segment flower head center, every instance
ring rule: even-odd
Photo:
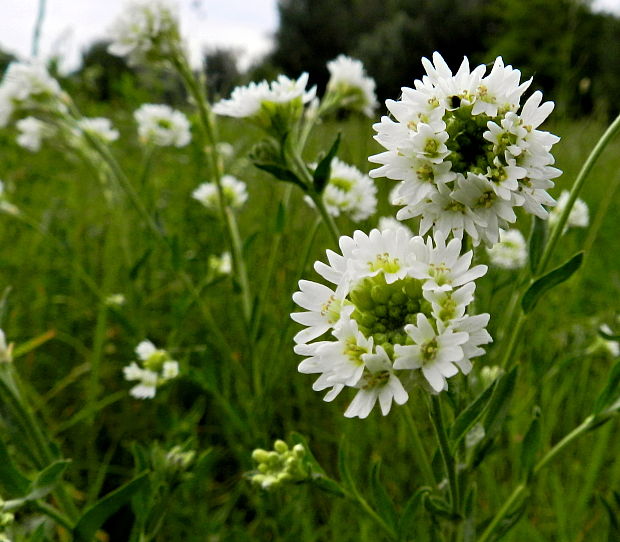
[[[372,272],[378,271],[382,271],[385,273],[395,273],[399,271],[401,267],[398,257],[390,257],[389,253],[378,254],[374,261],[368,262],[369,267]]]

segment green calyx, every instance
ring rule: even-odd
[[[150,370],[154,372],[159,372],[162,370],[164,363],[170,359],[168,353],[163,350],[157,350],[146,359],[143,363],[144,368]]]
[[[492,164],[492,159],[495,154],[491,143],[483,138],[483,134],[488,130],[487,122],[494,119],[485,114],[472,115],[472,105],[460,107],[452,111],[447,111],[443,119],[446,124],[446,130],[449,136],[446,145],[450,153],[446,159],[452,163],[452,170],[459,173],[465,174],[469,172],[485,174],[488,166]]]
[[[360,281],[352,291],[349,297],[355,308],[351,317],[357,322],[359,330],[368,338],[372,337],[376,346],[381,345],[389,356],[393,356],[393,346],[397,344],[402,345],[413,343],[404,330],[405,325],[416,323],[418,314],[422,313],[431,318],[431,305],[422,297],[422,281],[409,277],[398,280],[391,284],[387,284],[383,274],[379,274],[373,277],[368,277]]]

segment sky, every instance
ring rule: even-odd
[[[179,0],[182,32],[189,44],[193,62],[198,66],[203,48],[218,46],[233,47],[239,51],[241,68],[247,67],[253,60],[262,56],[270,49],[272,36],[278,25],[276,0]],[[92,42],[106,37],[106,31],[121,11],[126,0],[46,0],[46,11],[40,41],[40,57],[57,56],[61,58],[63,71],[71,71],[79,66],[82,51]],[[31,57],[32,36],[40,0],[0,0],[0,48],[12,52],[23,59]],[[620,13],[620,0],[594,0],[594,8]]]
[[[271,36],[276,29],[278,22],[276,0],[177,0],[180,7],[181,29],[183,35],[189,43],[193,61],[197,62],[204,47],[223,46],[236,48],[240,50],[242,67],[249,65],[253,59],[261,56],[269,50],[271,43]],[[79,66],[82,51],[93,41],[106,37],[106,32],[123,9],[126,0],[46,0],[46,7],[40,42],[40,57],[58,56],[63,59],[63,71],[69,71]],[[0,0],[0,48],[16,54],[21,58],[30,58],[33,32],[40,0]]]

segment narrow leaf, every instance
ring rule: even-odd
[[[97,531],[105,521],[131,499],[133,495],[141,489],[148,481],[148,473],[143,473],[129,482],[104,497],[87,510],[81,517],[74,528],[74,535],[77,542],[91,542]]]
[[[598,332],[599,336],[608,341],[616,341],[616,342],[620,341],[620,334],[611,334],[606,332],[602,329],[599,329]]]
[[[61,480],[63,474],[71,461],[67,460],[58,460],[39,472],[35,479],[32,483],[25,498],[27,500],[35,500],[43,497],[52,491],[57,483]]]
[[[484,390],[476,399],[461,412],[454,422],[450,430],[450,438],[453,452],[460,441],[471,429],[476,423],[481,416],[488,405],[496,385],[496,380],[491,385]]]
[[[370,475],[370,485],[374,501],[376,505],[376,509],[380,516],[385,520],[387,524],[395,528],[397,524],[397,514],[393,503],[380,479],[380,469],[381,463],[378,461],[372,465]]]
[[[578,270],[582,263],[583,259],[583,252],[579,252],[569,260],[559,267],[551,271],[542,277],[536,280],[528,289],[523,296],[521,303],[524,313],[529,313],[534,308],[541,296],[554,287],[566,281]]]
[[[497,434],[508,412],[510,401],[514,392],[517,376],[518,368],[516,365],[511,371],[501,377],[497,383],[492,395],[483,424],[486,433],[485,440],[490,440]]]
[[[4,442],[0,437],[0,486],[2,489],[2,494],[9,497],[20,497],[26,494],[30,485],[30,480],[23,475],[17,468],[12,461],[9,452]]]
[[[287,168],[275,164],[265,163],[259,163],[255,162],[254,165],[258,168],[269,173],[277,179],[281,181],[292,183],[302,188],[306,192],[308,187],[298,178],[296,174]]]
[[[533,219],[531,232],[529,240],[529,260],[532,276],[535,276],[537,272],[540,260],[547,237],[547,222],[534,215]]]
[[[347,457],[348,447],[346,443],[344,435],[341,440],[338,452],[338,469],[341,480],[344,486],[350,489],[355,491],[356,486],[353,478],[350,471]]]
[[[403,541],[411,539],[411,534],[414,529],[416,516],[421,505],[428,494],[432,492],[431,488],[427,487],[422,487],[415,492],[409,499],[406,504],[401,515],[398,526],[398,540]]]
[[[336,481],[321,474],[313,473],[313,474],[310,480],[317,487],[323,491],[330,494],[340,497],[344,497],[345,493],[340,486]]]
[[[276,212],[275,231],[277,233],[282,233],[284,229],[285,220],[286,216],[286,207],[281,200],[278,205],[277,214]]]
[[[597,399],[592,413],[596,415],[598,414],[608,407],[618,403],[620,396],[620,361],[618,361],[612,368],[605,387],[600,394]]]
[[[609,523],[607,539],[608,542],[617,542],[620,538],[620,506],[614,505],[614,503],[609,501],[602,496],[599,497],[607,513],[609,519]],[[616,510],[613,508],[619,508]]]
[[[329,180],[331,173],[331,163],[339,147],[341,138],[341,134],[339,133],[327,154],[319,163],[313,174],[313,179],[314,189],[318,194],[322,193]]]
[[[527,480],[529,478],[535,464],[536,456],[540,446],[541,437],[540,411],[539,407],[534,407],[533,417],[530,426],[522,442],[520,460],[522,477]]]

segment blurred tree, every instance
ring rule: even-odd
[[[215,99],[227,96],[233,88],[241,83],[241,74],[237,66],[238,58],[237,52],[233,49],[225,48],[216,48],[206,52],[204,56],[204,62],[208,91],[210,99]]]
[[[0,50],[0,75],[2,75],[8,66],[12,61],[16,60],[16,57],[12,54],[2,50]]]
[[[105,41],[98,41],[90,45],[82,55],[82,66],[78,73],[81,79],[84,90],[90,94],[96,101],[109,101],[122,93],[123,76],[131,76],[135,74],[122,57],[111,55],[107,50],[109,42]]]

